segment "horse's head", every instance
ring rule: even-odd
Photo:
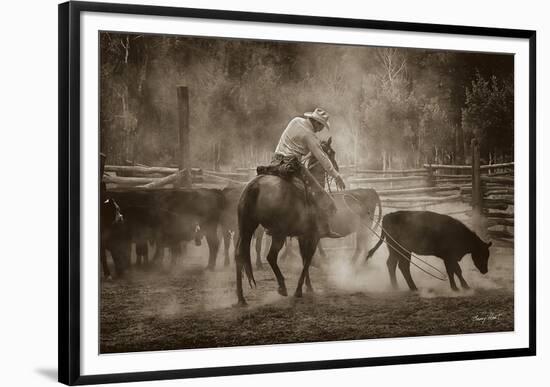
[[[332,137],[330,137],[325,141],[321,141],[321,147],[322,149],[329,158],[336,170],[339,171],[339,167],[336,161],[335,157],[336,153],[334,149],[332,147]]]

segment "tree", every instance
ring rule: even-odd
[[[497,154],[501,157],[513,158],[513,136],[514,122],[513,83],[510,78],[499,80],[495,75],[486,80],[478,71],[470,87],[466,88],[466,97],[465,106],[462,110],[462,125],[472,135],[478,138],[482,155],[486,155],[488,159],[494,159]]]

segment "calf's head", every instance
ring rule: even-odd
[[[486,274],[488,271],[488,261],[490,253],[489,248],[492,244],[492,242],[485,243],[479,239],[479,242],[471,253],[474,264],[479,271],[483,274]]]

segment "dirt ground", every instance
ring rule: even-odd
[[[492,247],[488,274],[480,275],[468,254],[460,263],[472,290],[452,292],[448,283],[430,277],[413,267],[412,276],[420,290],[416,293],[408,291],[402,276],[398,272],[399,290],[391,290],[385,264],[387,250],[382,246],[367,264],[354,265],[350,263],[352,240],[348,238],[338,242],[325,243],[330,258],[319,267],[310,269],[314,292],[299,299],[292,297],[301,267],[301,261],[296,255],[280,263],[290,295],[284,298],[278,294],[275,276],[266,262],[261,270],[253,268],[258,288],[250,289],[245,281],[245,293],[249,306],[244,308],[234,307],[236,301],[234,264],[224,269],[220,253],[216,271],[205,271],[208,248],[189,245],[185,256],[173,267],[167,259],[160,270],[147,271],[135,270],[127,278],[101,282],[100,331],[100,352],[107,353],[250,345],[433,335],[441,335],[483,332],[510,331],[514,330],[513,250],[511,246],[498,245]],[[444,271],[443,261],[434,257],[426,257],[427,261]]]

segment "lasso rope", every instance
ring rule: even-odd
[[[374,218],[369,214],[370,219],[375,223],[375,227],[379,225],[382,231],[400,248],[407,253],[411,255],[410,258],[397,249],[394,248],[395,251],[413,265],[423,272],[439,280],[443,281],[447,281],[447,277],[445,273],[444,273],[434,266],[424,260],[420,258],[411,251],[410,251],[403,246],[385,230],[381,223],[374,220]],[[411,257],[413,257],[433,269],[437,272],[443,276],[440,277],[431,273],[414,262],[412,261]],[[352,212],[353,211],[346,201],[346,198],[351,197],[360,207],[364,207],[359,200],[352,195],[345,193],[340,193],[343,197],[343,201],[347,208]],[[374,234],[381,240],[382,240],[390,247],[388,241],[383,239],[381,234],[379,234],[369,225],[360,218],[360,221]]]

